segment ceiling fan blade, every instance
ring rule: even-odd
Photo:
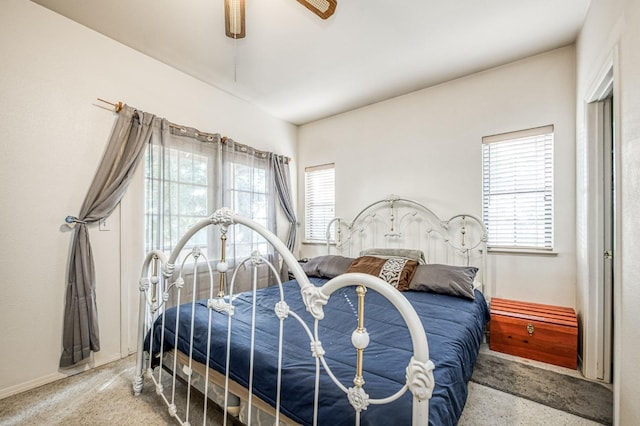
[[[337,4],[337,0],[296,0],[321,18],[326,19],[333,15],[335,11]]]

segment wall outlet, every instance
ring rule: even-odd
[[[110,223],[107,218],[106,218],[99,220],[99,230],[102,231],[110,231]]]

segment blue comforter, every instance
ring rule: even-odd
[[[430,404],[429,425],[456,425],[467,398],[467,383],[471,376],[489,313],[483,295],[476,291],[475,301],[432,293],[408,291],[404,293],[420,316],[427,334],[431,361],[435,364],[434,376],[436,385]],[[366,293],[365,326],[372,340],[364,353],[364,389],[371,398],[382,398],[397,392],[405,383],[405,370],[412,353],[409,334],[399,314],[387,300],[372,290]],[[315,375],[315,360],[312,356],[306,332],[294,318],[285,318],[281,404],[281,412],[301,424],[311,424],[313,417],[313,395]],[[320,337],[327,362],[333,373],[347,387],[353,386],[356,358],[350,337],[357,324],[357,299],[355,287],[341,289],[334,293],[325,308],[325,318],[319,323]],[[280,296],[278,286],[257,291],[257,324],[255,334],[254,394],[275,406],[276,390],[278,321],[273,309]],[[252,292],[247,292],[234,297],[235,314],[232,321],[231,378],[244,386],[248,386]],[[180,316],[178,350],[188,354],[192,311],[195,310],[193,359],[206,364],[207,327],[209,315],[206,300],[179,306]],[[323,371],[320,379],[319,425],[354,425],[354,412],[344,394]],[[408,392],[398,400],[385,406],[371,405],[361,415],[362,425],[410,425],[412,395]],[[209,366],[224,373],[226,356],[227,316],[214,312]],[[293,311],[305,319],[312,330],[313,319],[305,310],[296,281],[284,283],[285,299]],[[176,307],[166,311],[164,351],[174,347]],[[158,321],[153,331],[154,353],[160,348],[161,328]],[[312,284],[320,285],[328,280],[310,277]],[[149,349],[149,337],[144,346]]]

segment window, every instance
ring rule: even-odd
[[[538,128],[491,136],[483,138],[483,219],[488,231],[488,247],[498,249],[553,250],[553,150],[554,130],[552,126]]]
[[[159,145],[150,145],[146,152],[145,167],[145,252],[157,248],[168,254],[173,250],[181,236],[191,227],[201,220],[209,216],[213,201],[209,186],[212,181],[211,159],[206,156],[172,147],[164,147],[164,156],[160,155],[163,150]],[[207,230],[202,230],[183,248],[183,254],[190,251],[196,246],[209,255],[208,251],[214,245]]]
[[[180,135],[173,135],[161,144],[153,144],[147,149],[145,161],[145,250],[159,249],[169,255],[185,232],[199,221],[208,217],[223,205],[237,213],[252,219],[271,231],[275,232],[275,194],[267,156],[229,140],[222,146],[190,139]],[[250,256],[253,251],[258,249],[263,256],[270,255],[273,250],[263,237],[244,226],[229,227],[226,256],[228,260],[240,260]],[[193,236],[181,252],[180,260],[196,246],[211,260],[218,259],[220,255],[220,235],[218,227],[206,227]]]
[[[266,162],[264,167],[251,166],[240,162],[230,163],[230,200],[229,207],[235,212],[252,219],[263,226],[269,229],[269,201],[273,195],[268,192]],[[250,256],[253,250],[258,250],[262,255],[266,255],[269,247],[267,241],[261,236],[245,227],[233,227],[230,234],[232,239],[236,259],[243,259]]]
[[[324,165],[309,167],[305,168],[305,240],[311,242],[326,241],[326,232],[328,224],[335,217],[335,167],[333,163]],[[334,237],[332,231],[331,240]]]

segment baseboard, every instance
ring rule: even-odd
[[[61,373],[53,373],[48,375],[12,386],[0,390],[0,400],[5,398],[49,383],[68,377],[69,376]]]
[[[97,361],[93,359],[86,363],[67,369],[63,372],[56,372],[15,385],[0,389],[0,400],[50,383],[84,372],[121,359],[120,354],[112,354],[111,356],[101,357]]]

